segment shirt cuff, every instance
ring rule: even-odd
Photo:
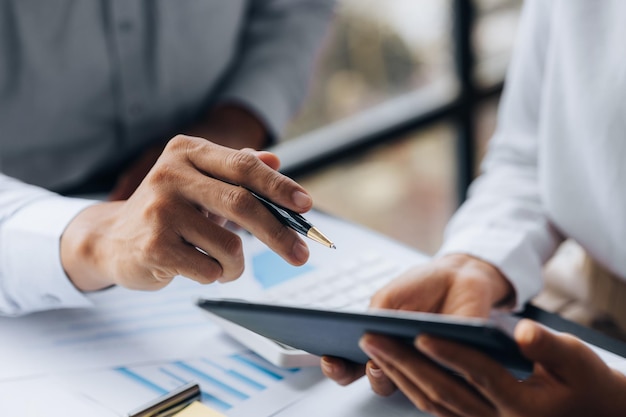
[[[498,268],[509,281],[515,290],[516,300],[515,310],[520,311],[526,303],[540,291],[542,286],[542,263],[523,233],[515,230],[489,229],[472,228],[457,232],[448,238],[435,256],[439,257],[450,254],[466,254],[487,262]]]
[[[21,209],[5,222],[2,232],[1,260],[4,291],[6,295],[10,314],[19,315],[42,310],[64,308],[90,307],[92,304],[85,295],[76,288],[65,273],[60,259],[60,237],[70,222],[79,212],[98,201],[66,198],[55,195],[51,195],[34,201]]]

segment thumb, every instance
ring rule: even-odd
[[[541,365],[545,370],[563,380],[569,380],[580,375],[580,366],[588,364],[595,354],[590,350],[578,339],[568,334],[557,334],[530,320],[522,320],[517,324],[514,334],[515,339],[519,346],[522,353],[530,360]]]

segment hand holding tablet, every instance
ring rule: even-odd
[[[488,319],[468,318],[438,314],[388,310],[374,310],[366,312],[355,312],[314,309],[230,300],[198,300],[198,306],[218,316],[231,321],[275,341],[321,356],[325,355],[338,357],[359,363],[366,363],[368,358],[358,345],[360,338],[366,333],[381,334],[397,338],[411,344],[417,335],[424,333],[452,340],[472,347],[485,353],[502,364],[518,377],[522,378],[532,373],[532,363],[522,356],[512,337],[512,333],[517,319],[509,315],[495,316]]]

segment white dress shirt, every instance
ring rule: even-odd
[[[334,0],[75,0],[36,1],[8,0],[0,2],[0,183],[0,315],[17,315],[48,308],[86,306],[90,302],[72,286],[63,270],[59,255],[60,236],[75,214],[94,202],[61,197],[47,190],[67,193],[98,182],[100,178],[113,179],[123,166],[149,144],[166,139],[185,130],[217,104],[235,102],[257,115],[271,134],[277,136],[304,95],[310,69],[333,12]]]
[[[517,292],[518,307],[538,292],[542,285],[541,269],[565,236],[582,245],[593,258],[618,276],[626,278],[626,54],[623,46],[626,35],[626,2],[621,0],[527,0],[524,6],[515,53],[510,68],[501,105],[497,129],[483,165],[483,173],[472,185],[469,197],[447,227],[445,242],[438,254],[467,253],[483,259],[499,267],[512,283]]]

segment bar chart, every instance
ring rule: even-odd
[[[104,371],[85,374],[73,377],[75,387],[94,401],[104,404],[123,415],[136,408],[189,382],[194,382],[200,385],[203,404],[229,417],[247,416],[256,414],[269,415],[297,401],[305,391],[324,380],[318,368],[285,369],[274,366],[251,351],[243,350],[215,357],[209,356],[115,368]]]

